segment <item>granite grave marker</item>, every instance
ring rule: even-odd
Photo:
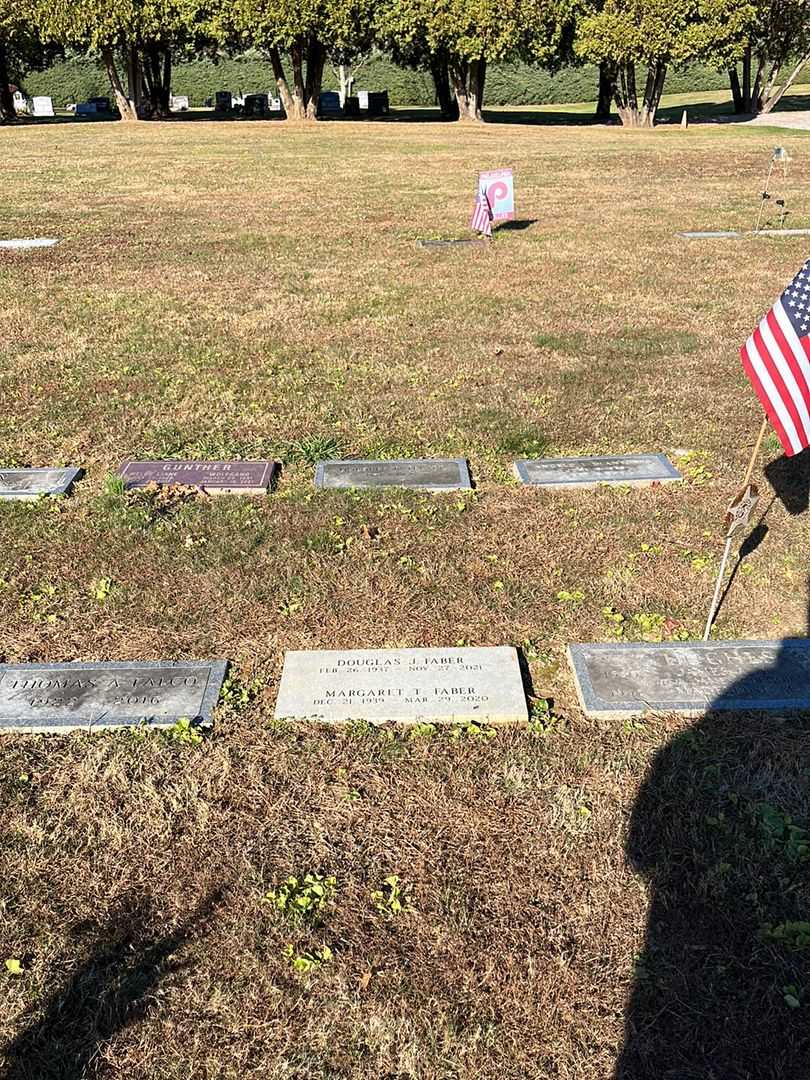
[[[782,641],[750,641],[583,644],[569,645],[568,654],[575,678],[580,702],[586,716],[625,719],[648,711],[699,714],[708,710],[810,710],[810,639],[789,639]]]
[[[237,461],[156,460],[152,461],[128,461],[123,463],[119,471],[127,490],[144,487],[151,483],[161,485],[181,485],[197,488],[207,494],[266,494],[272,486],[278,467],[276,462],[264,460],[256,461]]]
[[[481,238],[475,238],[473,239],[421,239],[417,242],[419,247],[428,249],[450,247],[476,247],[485,248],[490,246],[488,240]]]
[[[406,459],[386,461],[347,459],[322,461],[317,464],[315,483],[318,488],[370,488],[394,486],[433,491],[468,489],[472,487],[468,466],[465,459]]]
[[[0,240],[0,249],[17,250],[22,250],[51,247],[57,245],[60,241],[55,238],[22,238],[18,239],[12,239]]]
[[[483,648],[365,649],[342,651],[287,651],[275,712],[277,719],[313,719],[334,723],[357,719],[375,723],[398,722],[507,722],[528,720],[528,711],[516,649],[507,646]]]
[[[645,486],[682,480],[682,476],[664,454],[627,454],[629,455],[552,458],[515,461],[514,466],[517,477],[525,484],[533,486],[559,488],[593,488],[603,484],[617,486]]]
[[[182,718],[210,724],[212,711],[217,702],[227,665],[223,660],[208,661],[23,664],[0,664],[0,731],[67,732],[78,729],[124,727],[142,724],[168,728]]]
[[[31,468],[29,469],[0,469],[0,500],[35,500],[43,496],[63,495],[67,493],[76,479],[80,477],[82,470],[77,468]]]

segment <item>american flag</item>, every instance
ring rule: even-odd
[[[492,237],[492,212],[486,194],[480,192],[476,198],[470,226],[472,230],[479,232],[488,237]]]
[[[796,455],[810,444],[810,261],[808,259],[741,349],[742,363],[787,455]]]

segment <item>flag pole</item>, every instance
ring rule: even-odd
[[[731,518],[728,524],[728,528],[724,550],[715,586],[714,594],[708,615],[703,636],[703,641],[708,641],[719,603],[723,581],[730,552],[734,533],[742,524],[747,524],[745,520]],[[744,498],[750,483],[756,462],[768,425],[768,418],[765,414],[744,478],[741,493]]]
[[[756,462],[768,425],[768,418],[766,414],[763,419],[756,443],[743,481],[743,488],[747,487],[751,480]]]

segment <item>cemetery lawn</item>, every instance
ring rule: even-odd
[[[304,1080],[595,1078],[624,1077],[807,1077],[810,994],[806,945],[810,803],[807,721],[788,717],[587,721],[579,709],[564,654],[568,641],[699,638],[720,556],[722,512],[740,482],[762,415],[738,361],[737,348],[809,252],[803,239],[685,242],[676,230],[750,228],[775,136],[769,130],[702,126],[643,134],[608,128],[325,123],[301,132],[271,122],[68,125],[1,129],[2,237],[61,236],[53,250],[0,254],[0,466],[81,465],[87,472],[69,499],[0,505],[0,661],[229,658],[232,671],[213,731],[0,738],[0,1059],[9,1078],[292,1078]],[[529,728],[400,731],[274,725],[273,708],[284,649],[459,645],[519,645],[531,670],[536,718]],[[717,638],[805,635],[807,631],[808,496],[776,470],[779,498],[762,479],[764,521],[719,615]],[[276,493],[260,498],[123,497],[110,475],[127,457],[277,458],[285,465]],[[516,457],[665,451],[686,474],[683,485],[550,494],[519,487],[510,472]],[[469,457],[474,494],[314,492],[314,461],[336,457]],[[500,229],[490,249],[419,250],[418,237],[465,237],[477,168],[514,167],[520,226]],[[306,872],[335,877],[334,892],[310,920],[296,923],[262,897]],[[810,226],[810,137],[779,133],[795,160],[783,183],[793,226]],[[770,436],[763,461],[780,457]]]

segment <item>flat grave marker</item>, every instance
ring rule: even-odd
[[[552,458],[528,460],[519,460],[514,463],[514,470],[519,480],[526,485],[561,489],[574,488],[594,488],[602,484],[614,486],[648,486],[682,480],[682,475],[663,454],[629,454],[625,455]]]
[[[316,468],[315,485],[319,488],[371,488],[393,486],[432,491],[449,491],[473,488],[466,459],[406,459],[386,461],[380,460],[346,459],[321,461]]]
[[[720,238],[739,237],[743,235],[740,231],[686,231],[676,234],[680,237],[688,239],[709,239]]]
[[[92,663],[76,662],[48,664],[0,664],[0,731],[22,731],[42,733],[61,733],[80,730],[135,726],[141,724],[157,727],[170,727],[182,718],[210,725],[212,711],[217,702],[227,665],[225,660],[168,662],[170,661]]]
[[[490,241],[482,238],[474,238],[472,239],[422,239],[418,240],[418,247],[429,249],[449,247],[480,247],[484,248],[490,246]]]
[[[38,248],[45,248],[54,246],[60,243],[60,240],[55,238],[22,238],[18,239],[12,239],[0,240],[0,249],[17,250],[24,250]]]
[[[745,236],[761,236],[779,237],[802,236],[810,235],[810,229],[774,229],[763,228],[744,232],[734,231],[688,231],[676,233],[679,237],[689,239],[738,238]]]
[[[584,644],[569,645],[568,655],[575,679],[580,703],[587,716],[623,720],[650,711],[693,715],[712,710],[768,711],[777,710],[810,710],[810,639],[790,639],[783,641],[754,641]]]
[[[157,460],[153,461],[137,461],[131,460],[123,463],[119,471],[126,490],[144,487],[151,483],[156,483],[161,486],[178,485],[194,487],[209,495],[224,494],[243,494],[254,495],[265,494],[270,490],[278,470],[278,463],[269,460],[247,461]]]
[[[43,496],[65,495],[82,473],[81,468],[46,468],[0,469],[0,500],[35,500]]]
[[[275,711],[276,719],[310,719],[333,723],[364,719],[370,723],[405,722],[461,723],[470,721],[503,722],[527,721],[528,711],[516,650],[510,646],[481,648],[367,649],[340,651],[287,651]]]

